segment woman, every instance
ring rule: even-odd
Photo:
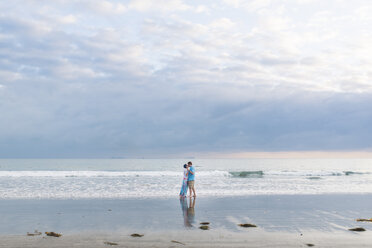
[[[187,182],[188,176],[187,164],[184,164],[184,172],[182,185],[181,190],[179,195],[181,196],[179,197],[186,197],[188,188]]]

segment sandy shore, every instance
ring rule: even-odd
[[[311,247],[312,244],[315,247],[371,247],[372,241],[372,236],[368,233],[347,234],[343,233],[331,233],[309,232],[302,235],[277,232],[265,232],[261,230],[251,231],[244,233],[235,233],[224,230],[215,230],[211,231],[173,232],[160,232],[144,233],[143,237],[137,238],[131,237],[129,233],[104,234],[102,233],[85,233],[63,236],[58,238],[54,237],[46,237],[45,235],[33,237],[29,237],[25,235],[10,235],[0,236],[0,247],[80,247],[89,247],[93,248],[98,247],[284,247]]]
[[[371,218],[372,195],[273,195],[265,196],[210,198],[198,198],[194,201],[181,201],[177,198],[169,199],[103,199],[53,200],[49,199],[39,200],[0,200],[0,247],[141,247],[312,247],[307,244],[312,244],[316,247],[372,247],[372,222],[356,222],[357,218]],[[49,237],[43,233],[51,231],[61,233],[63,237]],[[201,222],[210,222],[208,231],[199,229]],[[352,232],[347,229],[363,226],[365,232]],[[238,225],[243,223],[250,223],[258,226],[251,228],[243,228]],[[27,232],[32,233],[37,229],[43,234],[34,236],[27,236]],[[144,237],[130,237],[134,233],[144,234]]]

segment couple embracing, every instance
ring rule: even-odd
[[[190,194],[189,196],[192,197],[192,193],[193,193],[193,197],[196,197],[195,189],[194,188],[195,174],[195,170],[193,166],[191,161],[184,165],[184,174],[183,181],[180,193],[180,197],[186,197],[188,188],[189,188]]]

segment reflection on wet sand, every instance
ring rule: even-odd
[[[186,198],[180,198],[180,202],[183,216],[184,222],[184,226],[189,228],[193,226],[193,224],[195,221],[195,198],[190,198],[189,201],[189,206],[188,203],[188,199]]]

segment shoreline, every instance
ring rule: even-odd
[[[129,232],[106,233],[98,232],[87,232],[65,235],[58,238],[54,237],[49,237],[44,235],[32,237],[24,235],[0,235],[0,247],[49,247],[53,248],[66,247],[90,247],[94,248],[99,247],[258,247],[289,247],[309,247],[313,246],[318,247],[370,247],[372,236],[368,233],[359,233],[346,235],[342,232],[325,233],[317,231],[310,231],[301,235],[285,232],[266,232],[262,230],[250,231],[239,233],[222,230],[207,231],[197,230],[187,232],[177,231],[163,232],[165,231],[155,231],[143,233],[144,237],[131,237]]]
[[[324,247],[368,247],[372,242],[372,223],[364,222],[355,222],[357,218],[371,218],[372,194],[324,194],[322,195],[266,195],[238,197],[197,197],[194,202],[182,202],[178,198],[156,199],[63,199],[0,200],[0,217],[2,221],[0,228],[0,247],[99,247],[112,246],[103,242],[116,243],[115,247],[203,247],[307,247],[306,243]],[[46,236],[43,232],[54,232],[63,234],[60,238]],[[366,232],[352,232],[347,229],[363,226]],[[201,222],[209,222],[209,230],[200,230]],[[255,224],[256,228],[244,228],[237,225],[246,223]],[[27,236],[27,232],[32,233],[37,229],[43,235]],[[136,238],[129,236],[134,233],[143,234],[145,236]],[[170,242],[174,240],[186,245]]]

